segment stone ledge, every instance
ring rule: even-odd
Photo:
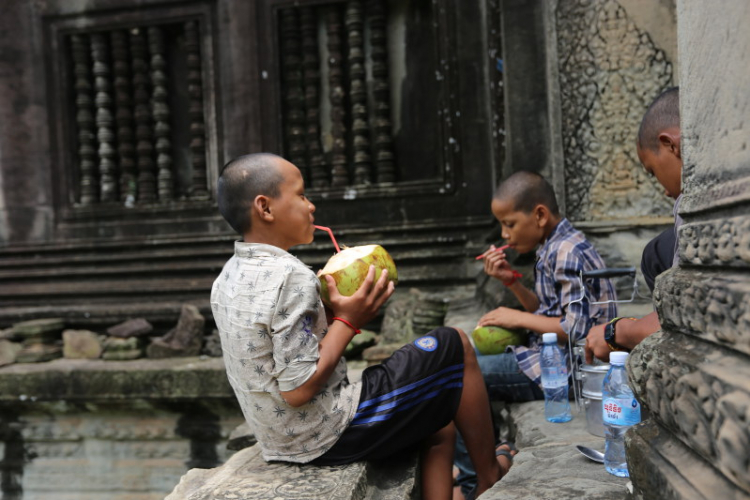
[[[584,457],[575,447],[579,444],[600,450],[604,450],[604,438],[595,436],[586,431],[586,413],[573,410],[573,420],[563,424],[554,424],[544,420],[544,401],[510,405],[511,426],[515,428],[515,442],[520,450],[509,473],[491,489],[479,498],[486,500],[536,500],[545,499],[562,500],[566,499],[609,500],[628,499],[629,495],[629,479],[616,477],[606,472],[603,466]]]
[[[258,445],[238,451],[222,466],[212,469],[193,469],[183,476],[180,482],[165,500],[213,500],[219,498],[237,498],[271,499],[286,498],[315,498],[335,500],[402,500],[419,498],[417,482],[417,454],[412,454],[396,460],[364,462],[357,462],[343,466],[325,466],[301,465],[278,462],[268,464],[263,459]]]
[[[158,360],[142,359],[127,361],[81,360],[61,359],[42,363],[14,364],[0,368],[0,403],[21,402],[115,400],[149,399],[174,400],[217,398],[235,400],[235,396],[228,382],[222,358],[191,357],[187,358],[171,358]]]

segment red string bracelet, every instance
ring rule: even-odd
[[[508,287],[516,283],[523,275],[515,270],[513,270],[512,273],[512,278],[511,280],[507,282],[503,282],[503,284],[507,287]]]
[[[352,323],[347,320],[340,317],[333,317],[332,320],[337,320],[341,322],[342,322],[348,326],[354,331],[355,335],[361,333],[361,330],[356,328]]]

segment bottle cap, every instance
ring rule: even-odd
[[[556,343],[557,341],[557,334],[555,333],[544,333],[542,337],[543,343],[547,344],[548,343]]]
[[[615,365],[624,365],[625,362],[628,356],[628,352],[616,351],[610,353],[610,364]]]

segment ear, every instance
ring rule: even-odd
[[[271,212],[270,201],[269,197],[263,195],[259,195],[253,200],[252,209],[258,218],[262,220],[270,222],[274,218]]]
[[[537,204],[533,210],[533,214],[536,220],[538,227],[545,227],[549,221],[551,216],[550,211],[548,207],[542,204]]]
[[[658,139],[660,146],[670,153],[674,155],[679,159],[681,159],[681,153],[680,144],[681,134],[679,128],[668,128],[658,134]]]

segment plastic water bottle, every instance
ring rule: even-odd
[[[564,356],[557,344],[557,333],[544,333],[543,338],[543,346],[541,352],[541,362],[542,382],[545,398],[545,417],[548,421],[556,423],[569,422],[572,418],[569,396],[567,363]]]
[[[606,470],[613,475],[621,477],[629,477],[625,453],[624,436],[628,428],[640,422],[641,418],[640,406],[628,384],[627,375],[624,364],[628,356],[627,352],[611,352],[610,357],[610,367],[603,381],[602,393],[603,421],[606,439],[604,461]]]

